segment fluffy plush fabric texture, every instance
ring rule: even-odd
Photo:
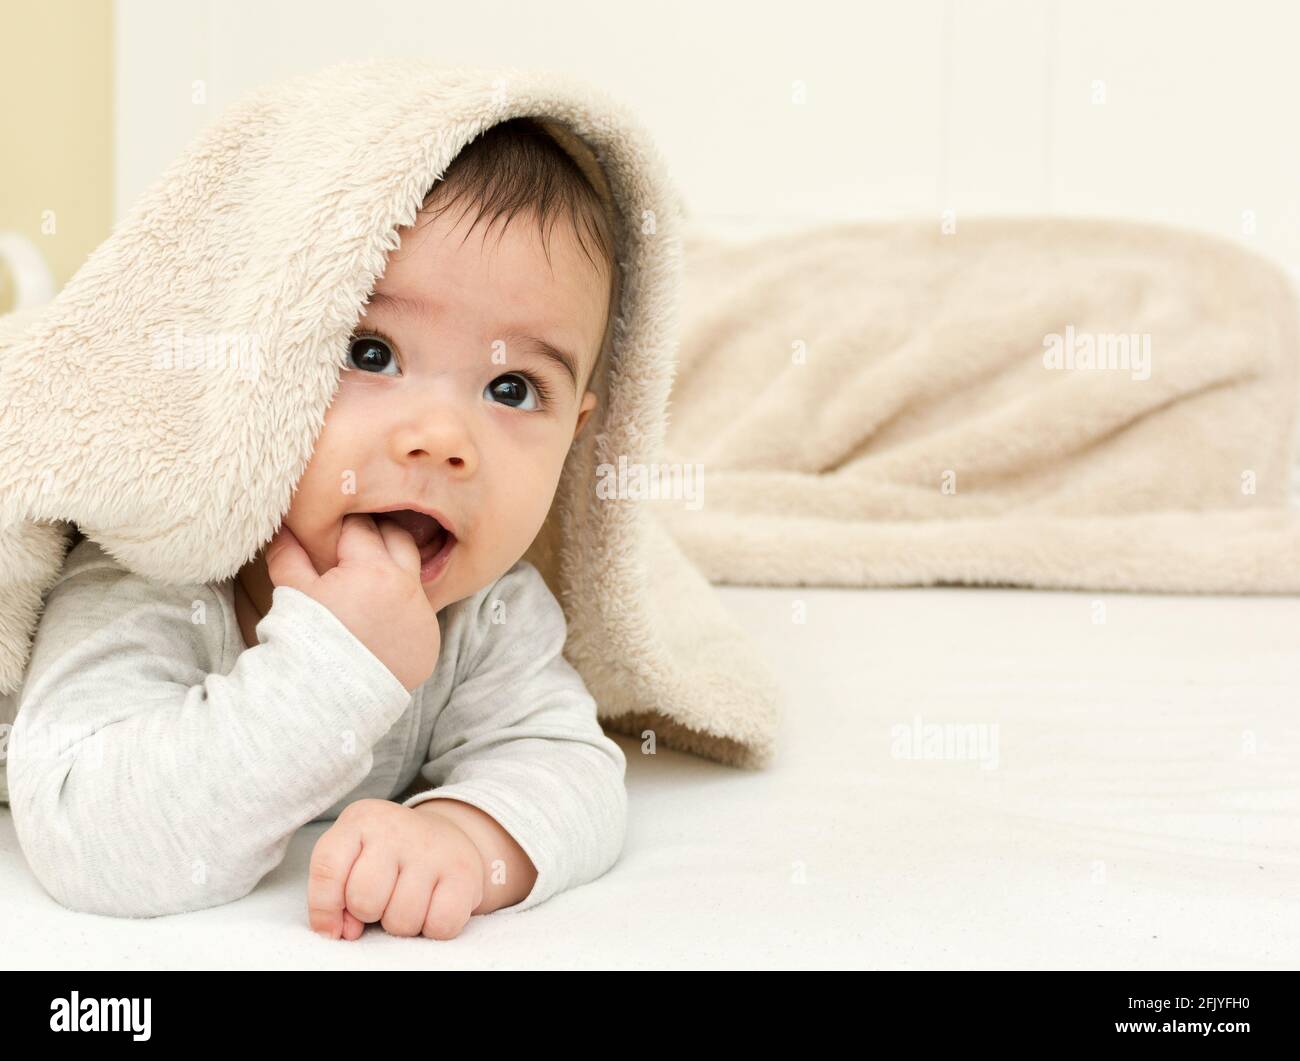
[[[592,382],[601,403],[570,452],[547,523],[529,553],[563,607],[570,628],[565,654],[587,681],[606,727],[739,766],[761,766],[770,758],[779,705],[776,682],[706,582],[637,499],[597,497],[599,466],[658,462],[677,345],[681,207],[659,155],[632,115],[584,82],[541,70],[449,68],[418,60],[346,63],[256,91],[227,110],[150,187],[50,305],[0,322],[0,661],[0,694],[19,686],[45,592],[60,571],[73,524],[127,567],[167,583],[230,578],[273,536],[310,457],[346,357],[348,339],[402,226],[413,222],[426,192],[464,145],[489,126],[519,115],[541,118],[604,188],[612,202],[623,287],[611,343]],[[195,338],[210,343],[197,354],[226,367],[165,365],[168,342],[177,353]]]
[[[759,239],[738,240],[687,228],[682,338],[665,460],[704,466],[704,504],[667,500],[656,509],[680,546],[712,582],[864,586],[951,583],[1121,590],[1275,593],[1300,592],[1300,515],[1289,503],[1297,404],[1297,310],[1288,277],[1265,259],[1216,238],[1161,226],[1102,220],[984,219],[945,234],[935,223],[844,223]]]

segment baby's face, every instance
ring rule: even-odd
[[[506,572],[525,552],[546,519],[570,445],[597,401],[584,387],[605,331],[611,276],[584,255],[572,225],[561,217],[549,231],[550,263],[535,219],[517,214],[503,231],[499,220],[489,234],[456,204],[436,217],[422,213],[414,227],[404,229],[350,342],[347,362],[309,465],[299,483],[285,519],[321,574],[337,564],[337,547],[344,515],[419,505],[444,514],[457,538],[441,574],[423,587],[436,610],[473,594]],[[542,352],[543,343],[571,355],[575,379],[558,361]]]

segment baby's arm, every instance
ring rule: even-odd
[[[401,805],[372,798],[351,803],[315,845],[309,873],[308,906],[311,928],[333,938],[357,939],[366,923],[381,922],[389,933],[448,939],[459,933],[473,913],[526,910],[561,891],[600,877],[617,859],[624,841],[627,811],[624,754],[599,726],[595,703],[580,676],[561,654],[566,638],[565,616],[534,566],[519,563],[502,577],[462,626],[455,688],[435,723],[428,758]]]
[[[535,870],[537,880],[518,903],[513,893],[522,893],[517,878],[511,880],[509,856],[503,857],[504,881],[490,877],[484,895],[483,910],[523,911],[558,893],[598,878],[616,862],[624,842],[627,816],[626,761],[620,746],[605,735],[597,719],[596,704],[579,674],[562,654],[567,631],[561,608],[534,567],[521,563],[504,575],[483,602],[486,638],[434,727],[429,757],[415,785],[426,787],[403,801],[409,808],[444,802],[452,815],[461,813],[456,801],[478,808],[521,848]]]
[[[193,623],[201,601],[208,623],[224,623],[223,603],[208,586],[160,587],[107,561],[83,567],[52,589],[37,634],[9,745],[8,777],[15,830],[33,872],[55,899],[72,909],[119,916],[153,916],[213,906],[240,898],[282,860],[292,834],[345,796],[371,772],[372,748],[409,705],[409,690],[326,607],[288,586],[274,589],[272,607],[257,627],[260,644],[241,653],[229,674],[206,673],[202,665],[207,634]]]

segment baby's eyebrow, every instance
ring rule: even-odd
[[[519,342],[530,348],[536,353],[553,361],[565,370],[569,376],[576,396],[577,392],[577,361],[571,353],[535,336],[521,333],[511,333],[501,337],[507,342]],[[432,307],[422,298],[412,298],[375,291],[369,297],[369,303],[386,307],[402,314],[432,316]]]
[[[517,333],[513,333],[503,337],[508,342],[518,342],[530,347],[537,353],[560,365],[569,374],[576,396],[578,387],[576,365],[573,356],[566,351],[556,348],[549,343],[534,336]]]

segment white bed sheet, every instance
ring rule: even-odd
[[[306,927],[305,898],[307,858],[325,823],[300,829],[284,862],[245,899],[197,913],[131,921],[70,912],[50,899],[25,866],[7,807],[0,808],[0,963],[9,968],[824,968],[1298,968],[1300,955],[1300,598],[1204,597],[958,588],[867,590],[719,587],[719,594],[772,659],[790,697],[774,765],[748,773],[664,749],[648,757],[632,739],[618,738],[629,758],[630,826],[624,856],[606,876],[526,912],[476,916],[456,940],[402,939],[372,925],[358,942],[324,941]],[[892,726],[912,727],[919,723],[975,724],[996,741],[996,760],[901,758]]]

